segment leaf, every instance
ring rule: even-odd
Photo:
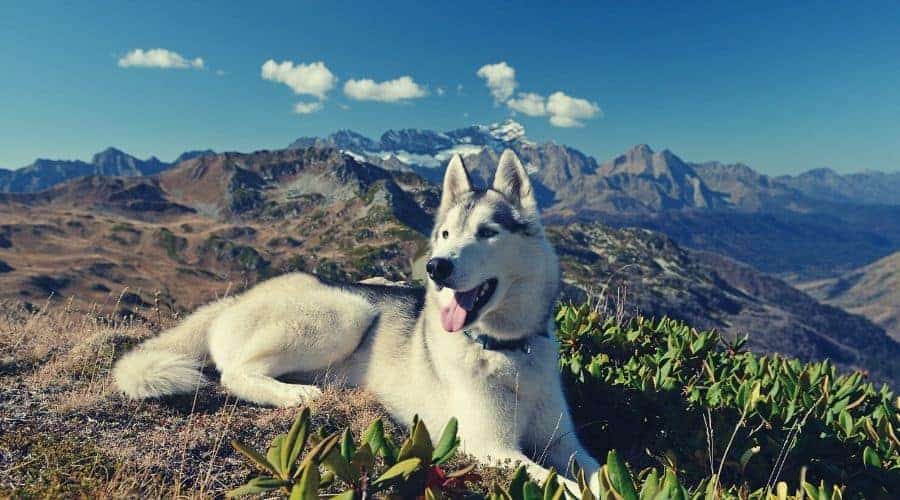
[[[449,473],[447,473],[446,477],[455,479],[456,478],[460,478],[464,477],[474,471],[476,464],[473,463],[463,468]]]
[[[865,446],[863,453],[863,461],[864,465],[869,466],[880,468],[882,467],[881,459],[877,452],[869,446]]]
[[[748,398],[748,409],[751,410],[755,409],[757,405],[761,398],[761,383],[757,380],[752,386]]]
[[[853,429],[853,419],[849,412],[842,410],[839,415],[839,422],[844,433],[848,436],[852,435]]]
[[[657,470],[653,469],[645,479],[640,492],[640,500],[648,500],[653,498],[659,490],[659,479]]]
[[[458,445],[459,441],[457,435],[458,423],[456,418],[451,418],[445,426],[438,443],[432,455],[432,463],[441,464],[447,461],[452,455]]]
[[[269,463],[260,453],[244,443],[238,440],[232,440],[231,444],[234,449],[242,454],[249,459],[256,465],[264,470],[269,472],[275,476],[281,476],[278,470],[274,465]]]
[[[419,469],[422,464],[422,460],[417,457],[412,457],[397,463],[391,467],[373,482],[377,485],[381,484],[401,476],[406,479],[417,470]]]
[[[397,459],[401,461],[414,457],[418,458],[424,463],[428,463],[431,459],[434,450],[429,433],[423,421],[419,420],[415,422],[411,435],[403,444]]]
[[[290,466],[296,462],[306,444],[308,436],[310,420],[310,412],[309,408],[304,407],[295,420],[286,437],[284,446],[282,448],[282,459],[281,457],[282,468],[286,473],[290,473]]]
[[[368,443],[373,454],[376,455],[383,454],[385,443],[383,424],[382,420],[380,418],[373,421],[367,428],[363,434],[362,443]]]
[[[719,483],[717,474],[712,474],[707,480],[705,491],[705,500],[717,500],[718,494],[718,487]]]
[[[776,494],[778,500],[787,500],[788,490],[788,484],[783,481],[779,481],[776,486]]]
[[[330,451],[321,461],[322,465],[334,473],[337,477],[346,482],[353,484],[358,479],[351,469],[350,464],[344,457],[337,447],[332,447]]]
[[[559,483],[557,478],[558,476],[556,470],[551,468],[548,475],[545,479],[542,485],[543,491],[543,500],[552,500],[555,495],[559,492],[560,488]]]
[[[638,496],[633,483],[631,476],[623,462],[619,458],[616,450],[612,450],[608,453],[606,466],[611,484],[616,492],[626,500],[638,500]]]
[[[354,443],[352,435],[348,427],[344,432],[341,441],[341,454],[348,463],[353,457],[356,451],[355,443]]]
[[[746,468],[747,464],[752,457],[757,454],[761,450],[761,446],[753,446],[745,451],[741,456],[739,460],[740,465],[742,473]]]
[[[543,493],[541,489],[532,481],[528,481],[523,485],[522,496],[523,500],[543,500]]]
[[[310,463],[300,469],[301,472],[300,479],[291,489],[290,500],[318,500],[318,491],[320,480],[318,467],[314,464]]]
[[[520,465],[515,471],[511,479],[508,490],[507,490],[514,500],[520,500],[524,485],[528,480],[528,476],[524,465]]]
[[[366,470],[371,470],[374,464],[375,460],[368,443],[365,443],[358,448],[351,461],[351,467],[359,474]]]
[[[804,481],[801,485],[803,490],[809,498],[813,500],[818,499],[818,493],[816,487],[811,484]]]
[[[312,448],[300,465],[294,474],[294,478],[298,477],[301,473],[303,469],[311,465],[315,465],[317,467],[320,462],[326,458],[331,451],[337,445],[339,437],[337,433],[331,435],[326,437]]]
[[[290,477],[286,475],[287,469],[282,466],[281,453],[286,436],[285,434],[280,434],[273,440],[267,452],[266,458],[269,463],[275,466],[279,471],[279,476],[283,478]]]
[[[248,483],[227,493],[225,497],[234,498],[250,495],[268,492],[281,487],[289,483],[280,479],[272,477],[265,476],[251,479]]]

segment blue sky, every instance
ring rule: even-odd
[[[688,160],[742,161],[769,174],[791,173],[826,165],[845,172],[865,169],[900,170],[900,8],[897,3],[734,6],[733,1],[716,4],[614,2],[566,6],[534,4],[513,6],[494,2],[322,3],[255,1],[227,7],[218,3],[84,2],[79,3],[5,2],[0,9],[0,154],[0,166],[11,168],[29,163],[37,157],[86,159],[110,144],[143,158],[152,154],[169,161],[185,149],[247,150],[282,147],[300,135],[323,135],[339,128],[350,128],[375,137],[388,128],[431,128],[440,130],[496,121],[515,114],[533,139],[566,143],[604,160],[639,142],[670,149]],[[159,69],[119,63],[134,50],[156,48],[180,55],[182,68]],[[508,98],[510,79],[495,81],[495,97],[477,71],[483,66],[502,62],[514,69],[516,88]],[[273,67],[268,80],[263,78],[263,64],[269,60],[293,65]],[[295,68],[319,62],[331,76],[323,79],[320,65],[301,72]],[[131,63],[147,62],[146,54],[132,54]],[[519,92],[533,94],[524,108]],[[293,109],[300,102],[309,112],[301,115]],[[378,85],[406,76],[411,80]]]

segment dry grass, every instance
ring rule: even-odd
[[[129,401],[117,394],[108,374],[115,359],[136,343],[174,322],[174,318],[159,318],[153,322],[109,317],[98,312],[111,309],[102,305],[81,311],[69,304],[47,304],[38,312],[9,304],[0,304],[0,457],[0,497],[66,498],[75,497],[104,498],[199,498],[216,497],[244,482],[253,471],[232,451],[228,440],[237,438],[261,448],[277,434],[286,431],[298,410],[262,408],[239,402],[225,394],[216,384],[192,394],[158,401]],[[313,407],[315,425],[332,431],[349,425],[357,434],[375,418],[387,415],[372,397],[360,391],[329,387]],[[394,425],[388,425],[389,432],[400,432]]]

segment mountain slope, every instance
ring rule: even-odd
[[[203,156],[214,154],[213,150],[190,151],[183,153],[172,163],[164,162],[152,156],[144,161],[115,148],[110,147],[94,155],[90,162],[75,160],[57,160],[39,159],[27,166],[14,170],[0,169],[0,192],[25,193],[42,191],[72,179],[89,176],[128,177],[151,176],[173,167],[183,161]]]
[[[850,312],[864,316],[883,327],[894,339],[900,341],[900,287],[900,251],[868,265],[835,278],[809,282],[798,285],[801,289],[825,303],[840,307]]]
[[[97,306],[121,315],[146,315],[157,298],[176,312],[192,308],[224,293],[284,272],[304,270],[334,279],[353,280],[376,275],[394,279],[410,279],[411,263],[425,248],[425,230],[437,201],[437,190],[415,175],[388,171],[360,163],[334,149],[310,148],[305,150],[208,155],[189,160],[154,177],[82,177],[38,193],[0,194],[0,297],[38,307],[51,296],[87,307]],[[126,300],[116,298],[125,291]]]
[[[90,163],[77,160],[57,160],[39,159],[27,166],[20,169],[10,171],[5,175],[0,175],[0,192],[38,192],[74,178],[94,175],[127,177],[151,175],[170,167],[171,164],[163,162],[154,157],[142,161],[115,148],[109,148],[94,155]]]
[[[886,172],[869,171],[843,175],[827,168],[812,169],[796,176],[778,176],[777,181],[802,193],[808,197],[824,201],[844,203],[900,205],[900,172]]]
[[[578,291],[604,295],[628,314],[639,312],[647,315],[672,317],[684,320],[698,328],[716,328],[731,338],[748,333],[748,347],[759,352],[778,352],[809,360],[829,358],[844,368],[866,368],[882,379],[900,382],[900,344],[889,338],[881,328],[866,319],[820,303],[782,281],[719,255],[682,249],[664,235],[640,229],[612,229],[600,224],[574,224],[550,227],[549,234],[559,253],[570,295],[579,296]]]
[[[729,204],[742,210],[753,211],[788,207],[803,204],[801,193],[741,163],[728,164],[712,161],[692,165],[696,172],[710,189],[725,195]]]
[[[882,207],[877,211],[865,210],[852,217],[850,211],[838,214],[826,213],[806,213],[783,210],[764,212],[725,210],[701,211],[697,210],[664,211],[649,213],[582,213],[581,220],[598,220],[615,227],[639,227],[663,233],[674,239],[679,245],[694,249],[710,251],[731,257],[765,272],[776,274],[792,281],[799,281],[822,278],[854,269],[890,254],[900,248],[900,207]]]
[[[474,181],[482,186],[489,181],[500,153],[507,148],[513,149],[522,159],[532,178],[540,205],[555,213],[574,214],[584,210],[603,211],[648,211],[685,208],[715,208],[727,205],[723,197],[706,187],[694,168],[667,150],[655,154],[647,145],[641,145],[602,165],[593,158],[573,148],[550,142],[538,144],[528,139],[523,126],[511,119],[488,126],[474,126],[443,132],[416,129],[388,130],[376,141],[348,130],[339,131],[325,138],[300,138],[292,143],[289,148],[313,145],[334,147],[367,161],[388,169],[413,171],[434,182],[440,181],[443,167],[453,154],[462,155]]]

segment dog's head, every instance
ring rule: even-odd
[[[462,159],[457,155],[450,160],[444,179],[442,197],[431,239],[432,251],[426,264],[430,292],[435,294],[442,327],[453,333],[475,324],[493,336],[510,339],[532,334],[535,328],[544,328],[549,309],[558,291],[559,270],[555,254],[544,234],[532,186],[527,173],[514,152],[507,149],[500,158],[492,188],[484,191],[474,189]]]

